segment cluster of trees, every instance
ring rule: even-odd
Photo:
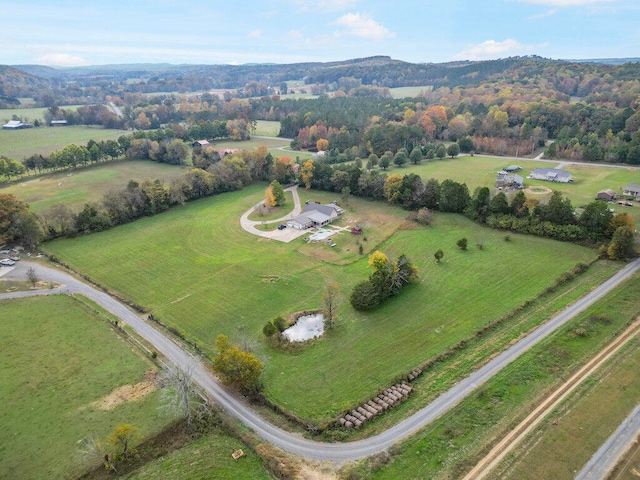
[[[214,358],[212,365],[213,370],[218,374],[223,383],[237,387],[244,393],[255,393],[260,390],[259,378],[264,364],[253,354],[242,350],[237,346],[231,343],[225,335],[219,334],[216,340],[216,346],[219,352]]]
[[[398,294],[402,289],[407,284],[417,280],[417,267],[413,265],[404,254],[392,261],[383,252],[377,251],[369,256],[368,264],[372,267],[373,271],[368,280],[365,280],[355,285],[350,296],[350,302],[353,307],[358,310],[370,310],[376,307],[382,303],[387,299]]]
[[[285,203],[286,199],[283,187],[281,185],[277,180],[273,180],[270,184],[265,191],[265,200],[264,204],[266,208],[270,208],[283,205]]]
[[[26,247],[33,247],[39,242],[42,236],[41,228],[34,214],[29,210],[29,206],[25,202],[18,200],[13,194],[0,194],[0,246],[5,244],[14,245],[22,245]]]

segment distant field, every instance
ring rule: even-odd
[[[397,231],[377,248],[396,256],[404,253],[419,266],[421,281],[370,314],[355,312],[345,300],[336,328],[310,348],[295,356],[271,350],[263,341],[261,330],[267,320],[296,311],[320,306],[324,281],[337,280],[346,299],[354,284],[371,273],[364,257],[348,266],[339,266],[321,261],[322,249],[315,253],[296,251],[305,245],[301,238],[288,244],[262,240],[243,231],[239,225],[239,216],[262,197],[265,185],[255,185],[240,191],[194,202],[168,212],[104,232],[80,238],[51,242],[42,247],[78,270],[149,309],[163,321],[174,326],[211,353],[217,333],[225,333],[237,342],[246,337],[256,342],[258,355],[266,362],[264,378],[266,396],[300,416],[321,421],[366,398],[404,372],[471,334],[481,325],[508,312],[552,284],[553,280],[579,262],[587,262],[595,256],[593,250],[530,236],[512,235],[513,241],[505,242],[503,233],[481,227],[458,215],[438,215],[433,227]],[[388,205],[354,198],[349,215],[357,223],[359,211],[395,218],[402,225],[407,212]],[[312,191],[307,194],[322,202],[332,201],[336,194]],[[454,246],[460,237],[468,237],[471,248],[464,253]],[[446,252],[443,264],[436,264],[432,254],[440,247]],[[474,247],[477,241],[485,242],[483,251]],[[518,268],[507,268],[508,262],[517,262]],[[376,245],[365,244],[368,252]],[[345,369],[345,352],[349,352]]]
[[[56,203],[64,203],[73,210],[80,210],[85,203],[98,200],[106,193],[111,190],[120,190],[125,188],[129,180],[134,180],[140,183],[147,179],[157,179],[167,182],[184,174],[190,168],[139,160],[124,160],[94,165],[74,170],[22,178],[19,183],[13,183],[4,187],[0,187],[0,193],[10,193],[30,204],[32,209],[39,210],[50,206]]]
[[[263,136],[270,136],[274,137],[278,136],[280,129],[280,121],[274,121],[258,120],[255,134]]]
[[[140,383],[146,371],[154,367],[151,363],[132,351],[130,346],[115,334],[105,320],[71,297],[61,295],[17,300],[4,300],[0,302],[2,334],[0,338],[0,448],[0,478],[77,478],[86,468],[78,459],[78,441],[89,435],[105,439],[118,424],[129,423],[139,426],[141,435],[148,435],[158,431],[171,419],[157,415],[158,392],[136,401],[127,401],[109,410],[92,405],[123,385]]]
[[[403,87],[391,88],[390,91],[393,97],[397,99],[400,98],[414,98],[425,92],[432,90],[434,86],[412,86],[410,87]]]
[[[389,169],[388,173],[401,174],[416,173],[424,179],[435,178],[441,181],[451,179],[466,183],[471,193],[478,187],[485,186],[494,187],[497,172],[507,165],[516,164],[521,166],[523,170],[516,173],[524,177],[525,188],[539,185],[563,192],[571,200],[574,207],[580,207],[593,200],[598,191],[609,188],[621,193],[620,189],[629,183],[640,183],[640,169],[601,167],[585,165],[570,165],[563,168],[573,174],[574,182],[565,184],[526,179],[527,175],[535,168],[552,168],[556,166],[552,163],[538,162],[531,160],[511,160],[497,157],[463,156],[453,159],[449,158],[426,161],[418,165],[410,165],[400,168]],[[635,203],[635,207],[626,207],[615,204],[610,206],[617,213],[628,212],[635,220],[636,224],[640,224],[640,203]],[[535,198],[546,199],[549,195],[529,195]]]
[[[13,115],[16,115],[21,118],[26,122],[32,123],[37,119],[44,122],[44,113],[49,109],[44,107],[39,107],[35,108],[31,107],[26,108],[8,109],[0,109],[0,120],[3,124],[11,120]],[[68,106],[62,106],[59,108],[67,110],[75,111],[80,105],[72,105]]]
[[[110,139],[114,140],[128,132],[121,130],[109,130],[102,128],[83,126],[69,126],[65,127],[45,127],[25,129],[13,131],[7,130],[0,130],[0,155],[19,160],[34,154],[48,155],[51,151],[60,150],[69,144],[73,143],[84,146],[91,139],[98,141]]]

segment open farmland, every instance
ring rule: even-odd
[[[462,478],[488,451],[500,439],[531,412],[536,405],[565,381],[574,372],[602,349],[640,313],[640,301],[637,292],[640,287],[640,276],[636,273],[632,278],[620,286],[506,367],[476,392],[412,438],[403,443],[387,466],[372,468],[370,464],[363,465],[358,471],[358,478],[393,479],[397,478],[418,479],[437,479]],[[591,409],[582,414],[590,418],[582,430],[582,424],[576,424],[570,433],[564,436],[559,431],[555,441],[554,458],[542,457],[536,465],[524,463],[506,476],[504,470],[487,478],[573,478],[581,466],[580,460],[586,461],[599,447],[606,429],[615,430],[618,424],[597,425],[599,417]],[[544,471],[545,467],[553,463],[556,467],[567,467],[557,459],[573,454],[577,456],[569,460],[571,471],[567,476],[567,470]],[[616,403],[626,397],[622,390],[614,394]],[[589,432],[601,436],[599,440],[587,439]],[[518,452],[507,457],[511,462],[518,460]],[[552,432],[557,428],[563,428],[561,419],[559,427],[552,425],[546,426]],[[607,321],[594,320],[594,315],[605,317]],[[625,382],[632,390],[630,379]],[[618,381],[616,388],[622,388]]]
[[[242,213],[260,200],[265,185],[255,185],[244,190],[201,200],[153,217],[87,237],[51,242],[43,247],[73,267],[151,311],[157,317],[181,331],[211,354],[216,335],[223,332],[236,342],[247,338],[256,342],[257,353],[266,363],[263,377],[266,396],[300,416],[321,421],[366,398],[403,373],[461,340],[492,319],[500,317],[552,284],[555,278],[578,263],[591,261],[595,252],[581,247],[528,236],[512,235],[512,242],[505,242],[503,233],[481,227],[458,215],[437,215],[434,227],[399,230],[377,247],[391,255],[405,254],[419,267],[421,280],[372,313],[355,312],[347,302],[343,303],[337,327],[305,352],[294,356],[269,349],[262,340],[261,328],[268,319],[300,310],[319,307],[325,280],[337,280],[347,298],[352,287],[370,273],[365,257],[346,266],[332,265],[295,251],[305,243],[300,239],[287,244],[264,240],[242,231],[238,221]],[[398,218],[399,226],[407,213],[385,204],[354,199],[350,214],[357,215],[358,209],[375,210]],[[459,251],[454,243],[464,235],[472,245],[484,241],[484,250]],[[432,254],[440,247],[446,252],[443,264],[435,264]],[[350,352],[346,369],[344,352]]]
[[[103,317],[72,297],[58,296],[0,301],[2,335],[0,339],[0,425],[0,478],[75,478],[86,468],[77,457],[78,441],[89,435],[105,439],[118,424],[127,423],[135,424],[145,436],[160,430],[171,418],[157,415],[158,392],[135,401],[127,401],[109,409],[96,405],[117,388],[142,382],[145,372],[154,368],[153,364],[139,355],[111,329]]]
[[[472,195],[475,188],[486,186],[491,188],[494,186],[497,172],[507,165],[518,164],[524,169],[516,173],[524,177],[525,188],[532,186],[541,186],[560,191],[571,200],[574,207],[579,207],[594,200],[598,190],[611,189],[621,194],[621,188],[630,183],[640,183],[640,168],[616,168],[574,164],[565,166],[563,170],[573,173],[574,183],[558,183],[527,179],[527,175],[535,168],[555,168],[557,164],[532,160],[514,159],[480,156],[462,156],[453,159],[449,158],[429,160],[417,165],[410,165],[400,168],[391,168],[388,173],[401,174],[416,173],[424,179],[435,178],[441,181],[448,179],[466,183]],[[617,213],[629,213],[634,219],[636,224],[640,224],[640,203],[636,202],[634,207],[626,207],[615,204],[610,206]],[[546,194],[533,197],[544,200],[550,195]]]
[[[6,109],[0,109],[0,120],[3,124],[11,120],[14,115],[20,118],[25,122],[32,123],[36,120],[44,121],[45,118],[44,114],[49,110],[47,107],[36,107],[32,108],[24,107],[26,108]],[[75,112],[80,105],[70,105],[59,107],[62,109]]]
[[[12,183],[0,189],[0,193],[9,193],[30,204],[31,208],[37,211],[57,203],[63,203],[73,210],[80,210],[85,203],[100,200],[103,195],[111,190],[120,190],[125,188],[130,179],[140,183],[147,179],[157,179],[167,182],[184,174],[189,168],[154,162],[146,160],[124,160],[98,164],[86,167],[30,177],[24,177],[18,182]]]
[[[34,154],[48,155],[52,151],[60,150],[69,144],[73,143],[83,146],[92,139],[98,142],[102,140],[115,140],[128,132],[121,130],[109,130],[102,128],[83,126],[67,126],[65,127],[46,127],[17,130],[0,130],[0,155],[19,160]]]

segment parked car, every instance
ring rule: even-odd
[[[633,204],[631,202],[627,201],[623,203],[625,204],[623,205],[628,206],[633,206]]]
[[[287,226],[286,224],[281,224],[277,226],[278,230],[282,230],[288,227]]]
[[[7,266],[14,266],[16,262],[8,258],[5,259],[1,260],[0,261],[0,265]]]

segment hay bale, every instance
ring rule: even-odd
[[[348,421],[345,423],[345,427],[348,428],[352,428],[354,425],[351,421]]]
[[[345,417],[347,421],[353,423],[356,419],[356,418],[349,414],[348,413]]]
[[[355,420],[354,424],[356,428],[360,427],[361,426],[363,422],[359,420]]]
[[[341,417],[339,420],[340,425],[344,427],[347,421],[346,420],[344,417]]]
[[[356,410],[363,415],[365,415],[365,417],[367,412],[362,406],[358,406]]]
[[[377,415],[378,411],[374,408],[369,405],[365,405],[364,408],[367,412],[373,415]]]

